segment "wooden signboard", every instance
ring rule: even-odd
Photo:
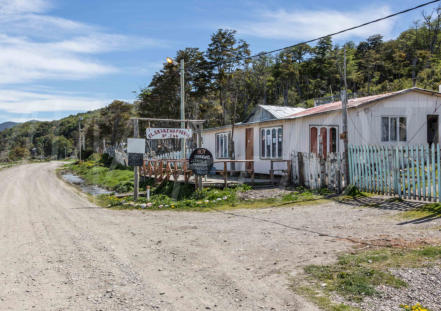
[[[147,128],[146,131],[146,138],[154,140],[155,139],[163,139],[176,138],[180,139],[181,138],[188,139],[192,138],[192,129],[176,128]]]
[[[129,153],[128,156],[128,165],[134,167],[139,166],[143,166],[144,154],[140,153]]]
[[[198,148],[194,150],[190,156],[189,162],[189,166],[193,173],[198,176],[204,176],[208,174],[212,168],[213,166],[213,157],[210,151],[204,148]]]

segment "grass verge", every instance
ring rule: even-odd
[[[439,203],[429,203],[431,204],[426,204],[413,210],[403,212],[400,216],[401,217],[407,219],[419,218],[430,217],[436,218],[437,217],[441,217],[441,204]]]
[[[352,310],[359,310],[355,308],[332,303],[329,297],[333,295],[338,295],[348,301],[357,303],[362,301],[365,297],[379,295],[375,287],[382,285],[397,288],[407,287],[407,285],[404,281],[396,277],[388,271],[392,268],[415,268],[434,265],[441,260],[441,246],[430,246],[416,249],[395,249],[385,248],[373,250],[361,251],[356,253],[343,255],[339,256],[336,263],[328,265],[310,265],[305,267],[304,271],[307,277],[308,285],[303,284],[293,287],[298,293],[308,298],[319,306],[329,311]]]

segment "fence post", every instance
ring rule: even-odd
[[[304,165],[303,156],[302,152],[298,152],[298,170],[299,186],[305,186],[304,169]]]
[[[399,150],[397,145],[395,148],[395,161],[394,176],[395,194],[398,193],[399,197],[400,198],[401,198],[401,194],[399,174]]]
[[[322,156],[321,155],[319,159],[320,167],[320,188],[324,188],[326,185],[326,166],[325,168],[326,161],[324,157]]]
[[[437,158],[437,169],[438,187],[438,202],[441,202],[441,176],[440,159],[440,147],[438,143],[436,148]]]

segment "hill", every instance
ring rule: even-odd
[[[0,123],[0,132],[6,129],[12,128],[13,127],[18,124],[20,123],[12,122],[3,122],[5,123]]]

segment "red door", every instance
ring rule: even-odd
[[[310,152],[313,153],[317,154],[317,128],[315,127],[311,127],[310,130]]]
[[[323,127],[320,130],[320,136],[321,150],[321,154],[326,160],[327,154],[327,128]]]

